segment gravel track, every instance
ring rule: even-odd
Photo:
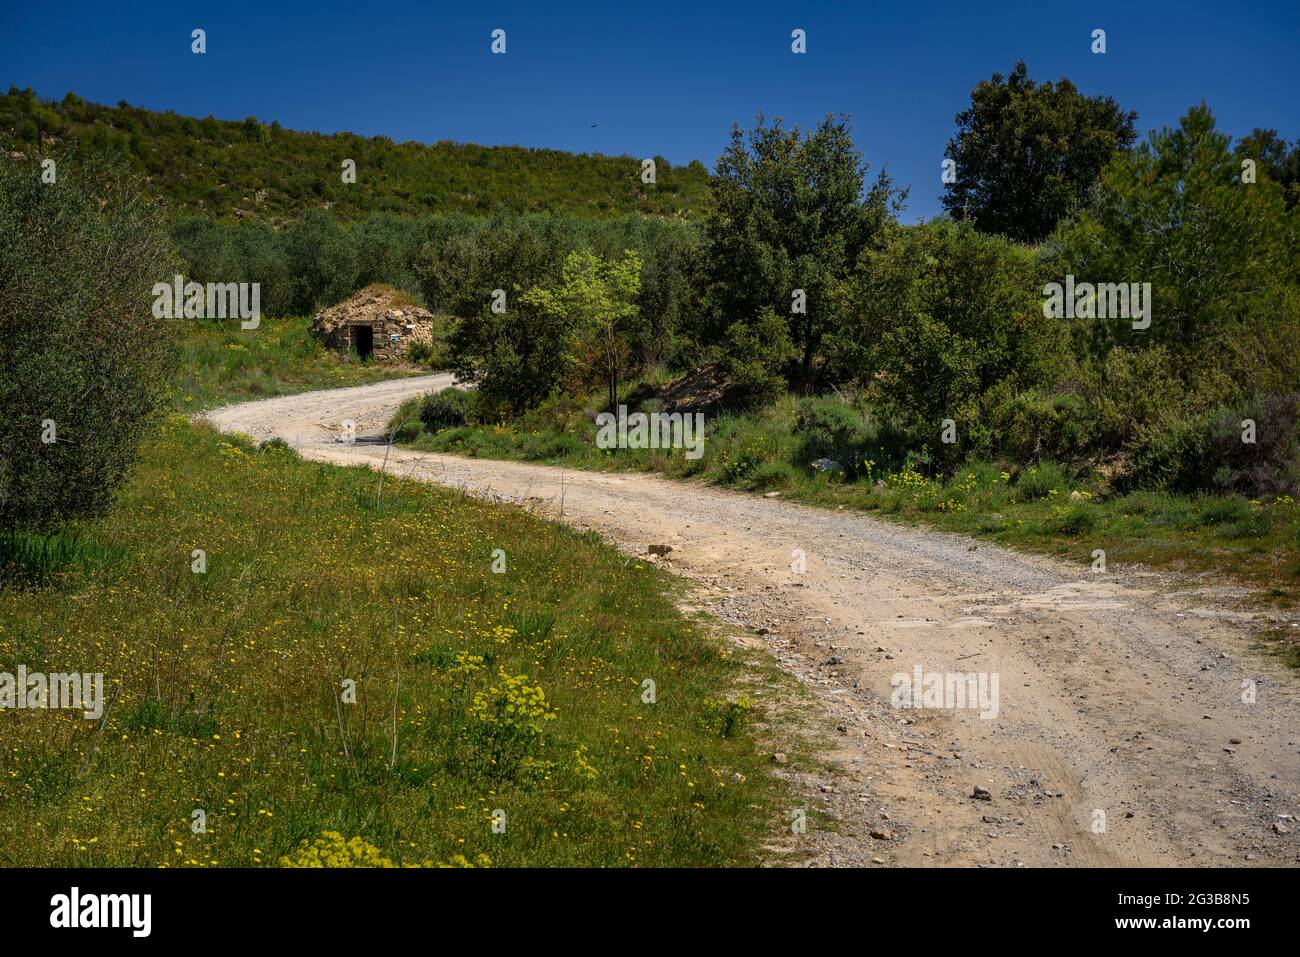
[[[940,532],[636,473],[596,473],[393,449],[386,470],[521,504],[600,532],[638,555],[651,543],[673,546],[664,563],[700,584],[699,595],[714,614],[747,630],[746,644],[761,646],[815,694],[819,721],[830,733],[825,773],[793,775],[799,788],[837,823],[785,842],[809,865],[1296,865],[1300,845],[1300,699],[1294,674],[1249,650],[1249,631],[1266,619],[1236,590],[1131,568],[1092,573],[1085,559],[1096,543],[1082,544],[1078,565],[1012,551]],[[278,436],[313,460],[380,467],[387,449],[371,442],[403,399],[452,384],[446,374],[239,404],[207,413],[214,426],[262,440]],[[919,666],[925,672],[998,674],[998,716],[985,720],[976,709],[901,709],[891,706],[891,678]],[[354,421],[358,444],[342,443],[345,419]],[[806,555],[806,572],[791,570],[796,548]],[[1255,682],[1255,703],[1241,700],[1246,680]]]

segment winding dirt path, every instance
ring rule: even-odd
[[[609,474],[394,450],[387,470],[535,507],[577,526],[595,529],[640,555],[651,542],[672,545],[666,564],[700,583],[706,604],[716,615],[748,629],[747,643],[764,647],[815,694],[831,743],[822,755],[828,770],[799,779],[809,799],[838,823],[835,828],[813,827],[799,840],[807,863],[815,865],[1295,865],[1300,854],[1300,685],[1282,666],[1249,651],[1248,627],[1261,613],[1242,609],[1241,595],[1139,570],[1113,568],[1107,573],[843,511],[819,509],[640,474]],[[452,384],[447,374],[240,404],[207,414],[216,427],[264,440],[279,435],[309,460],[380,466],[384,445],[371,443],[403,398]],[[998,674],[998,715],[985,719],[977,709],[900,709],[891,705],[891,678],[920,666],[923,672]],[[345,419],[354,421],[358,444],[342,443]],[[796,548],[806,555],[806,572],[791,569]],[[1255,701],[1243,702],[1243,682],[1253,682]]]

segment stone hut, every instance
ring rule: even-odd
[[[431,343],[433,338],[433,315],[416,304],[409,296],[390,286],[372,284],[346,300],[322,311],[313,318],[311,332],[339,353],[355,352],[361,358],[373,357],[379,360],[399,360],[405,358],[409,347],[416,342]]]

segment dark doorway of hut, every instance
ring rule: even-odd
[[[373,329],[368,326],[353,326],[353,347],[358,356],[363,360],[367,359],[373,354]]]

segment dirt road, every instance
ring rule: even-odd
[[[1242,609],[1239,594],[1114,566],[1106,573],[842,511],[825,510],[638,474],[605,474],[392,450],[387,470],[538,506],[643,554],[650,542],[672,545],[667,564],[698,582],[713,613],[741,626],[814,693],[832,743],[824,755],[828,771],[798,779],[809,801],[838,822],[836,828],[812,827],[799,840],[806,863],[820,865],[1296,865],[1300,849],[1300,684],[1280,665],[1249,651],[1248,627],[1259,613]],[[403,398],[451,384],[442,374],[231,406],[208,415],[216,426],[262,440],[279,435],[313,460],[379,466],[386,449],[370,443]],[[902,709],[891,705],[894,675],[974,673],[977,681],[998,678],[997,714],[988,707]],[[361,444],[343,444],[344,420],[354,420]],[[796,572],[796,549],[804,554],[806,571]]]

